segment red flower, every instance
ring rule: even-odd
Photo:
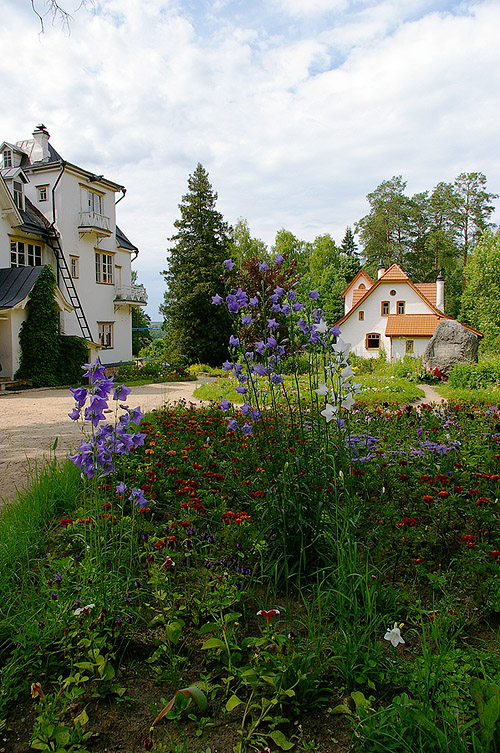
[[[430,495],[424,495],[423,497],[423,501],[426,503],[430,503],[433,502],[433,497]]]
[[[468,548],[472,548],[475,544],[475,538],[472,534],[467,534],[462,537],[462,543],[468,547]]]
[[[449,497],[449,492],[446,490],[440,490],[438,493],[438,497],[442,498],[440,499],[445,499]]]
[[[270,624],[270,621],[272,617],[280,614],[280,611],[277,609],[272,609],[268,611],[264,610],[260,610],[257,612],[257,616],[261,616],[265,617],[268,625]]]

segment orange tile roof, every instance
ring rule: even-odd
[[[434,307],[436,305],[437,295],[437,288],[436,283],[415,283],[415,287],[427,298]]]
[[[442,318],[434,314],[410,314],[406,315],[389,315],[387,322],[385,334],[389,337],[430,337],[434,334],[434,330],[441,319]]]
[[[361,268],[356,275],[346,287],[341,295],[343,299],[351,287],[361,278],[367,282],[369,286],[373,286],[374,282],[368,273]]]
[[[396,264],[393,264],[380,278],[381,281],[401,281],[403,280],[408,281],[409,279],[408,275]]]
[[[353,307],[355,305],[367,294],[370,289],[369,288],[359,289],[360,288],[353,290],[353,298],[352,303]]]

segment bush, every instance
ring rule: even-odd
[[[192,379],[188,370],[181,367],[176,366],[163,362],[153,361],[149,362],[145,361],[138,361],[120,365],[117,375],[118,379],[131,380],[142,380],[147,379],[153,382],[186,381]]]
[[[72,385],[81,383],[82,379],[82,365],[88,360],[88,349],[85,341],[81,338],[73,336],[65,336],[61,335],[59,342],[59,350],[60,356],[58,369],[59,371],[58,380],[61,385]]]
[[[455,364],[450,374],[450,385],[455,388],[476,389],[500,384],[500,357],[496,357],[486,359],[477,363],[459,363]]]

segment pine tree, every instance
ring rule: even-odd
[[[352,256],[357,254],[357,245],[355,241],[353,232],[351,227],[348,226],[341,244],[341,248],[342,252],[348,256]]]
[[[225,293],[222,272],[230,241],[230,228],[221,215],[215,208],[217,197],[208,179],[208,174],[200,163],[188,181],[189,191],[183,197],[179,206],[181,217],[173,223],[178,232],[170,239],[175,245],[170,249],[167,269],[163,272],[167,285],[162,309],[165,319],[165,330],[169,333],[171,356],[180,366],[198,362],[215,366],[221,364],[227,356],[228,339],[231,333],[231,323],[225,306],[213,306],[212,295]]]

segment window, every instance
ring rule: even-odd
[[[105,253],[97,252],[95,254],[96,282],[98,283],[113,284],[113,255]]]
[[[358,316],[359,321],[363,321],[364,319],[364,311],[360,310],[362,311],[359,311]]]
[[[98,336],[99,344],[104,348],[113,348],[113,323],[98,323]]]
[[[101,195],[87,189],[87,207],[88,211],[103,215],[102,197]]]
[[[398,315],[402,315],[405,314],[405,302],[403,301],[398,301],[397,304],[397,313]]]
[[[44,185],[46,186],[37,186],[37,198],[39,202],[46,201],[47,201],[48,187],[48,186]]]
[[[366,346],[365,344],[366,349],[378,349],[380,346],[380,335],[377,333],[369,333],[366,337]]]
[[[11,268],[29,266],[42,266],[42,246],[20,241],[11,241],[10,245],[11,255]]]
[[[365,284],[363,283],[361,283],[358,288],[360,290],[365,290],[366,288]]]
[[[397,293],[398,292],[394,289],[393,288],[390,292],[391,297],[392,296],[395,296]]]
[[[79,258],[77,257],[71,256],[70,259],[70,271],[71,277],[75,279],[79,278]]]
[[[382,301],[381,304],[381,315],[384,316],[388,316],[389,314],[390,309],[390,305],[389,301]]]
[[[3,167],[6,168],[11,168],[13,165],[12,155],[12,151],[9,149],[5,149],[3,152]]]
[[[22,210],[24,209],[24,205],[23,188],[22,183],[17,181],[13,181],[13,191],[14,201],[18,209]]]
[[[412,340],[406,340],[406,353],[409,354],[413,354],[414,350],[414,341]]]

